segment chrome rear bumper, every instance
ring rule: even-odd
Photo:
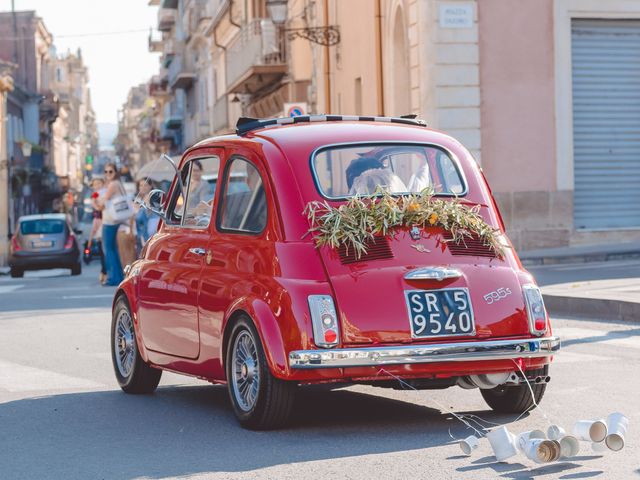
[[[353,348],[318,350],[303,350],[290,352],[289,357],[290,366],[295,369],[338,368],[426,363],[459,362],[547,357],[555,354],[560,348],[560,338],[555,336],[551,337],[509,340],[479,341],[404,346]]]

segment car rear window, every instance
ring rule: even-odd
[[[463,196],[466,192],[466,185],[456,161],[446,152],[438,147],[425,145],[395,144],[391,145],[365,144],[330,147],[317,151],[312,159],[312,168],[320,193],[327,198],[342,198],[358,195],[367,195],[374,194],[377,188],[382,188],[394,194],[418,193],[430,187],[436,195]]]
[[[38,234],[58,234],[63,233],[65,222],[58,220],[50,220],[44,219],[42,220],[30,220],[21,222],[20,230],[23,235]]]

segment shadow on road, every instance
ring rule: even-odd
[[[267,432],[252,432],[240,428],[233,416],[225,387],[221,386],[162,387],[152,396],[133,396],[114,391],[69,394],[26,399],[0,404],[0,470],[5,478],[49,478],[54,471],[56,478],[160,478],[211,472],[242,472],[282,464],[390,452],[398,452],[440,446],[450,430],[457,437],[463,437],[465,428],[440,411],[407,402],[345,390],[302,389],[292,424],[289,429]]]

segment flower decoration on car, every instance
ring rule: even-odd
[[[317,247],[326,246],[338,248],[344,244],[348,250],[354,249],[357,259],[367,252],[367,242],[377,236],[393,235],[394,230],[416,226],[420,228],[432,227],[441,228],[450,233],[452,238],[446,241],[464,244],[465,239],[477,238],[494,251],[498,257],[502,257],[506,246],[501,239],[500,231],[488,224],[479,214],[480,205],[470,207],[463,204],[459,199],[447,200],[435,198],[433,190],[426,189],[420,193],[396,196],[379,187],[373,195],[355,196],[349,199],[345,204],[335,207],[324,201],[314,201],[307,204],[304,211],[311,224],[308,233],[314,234],[314,239]]]

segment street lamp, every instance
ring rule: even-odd
[[[283,28],[283,32],[287,33],[287,39],[291,41],[297,37],[302,38],[314,43],[325,46],[332,46],[340,43],[340,34],[339,27],[334,25],[329,26],[296,28]],[[272,20],[277,26],[282,26],[286,23],[287,15],[287,0],[266,0],[266,5]]]

